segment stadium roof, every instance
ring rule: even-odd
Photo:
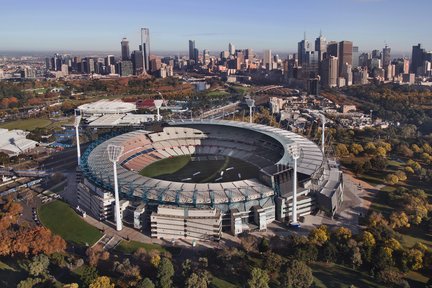
[[[102,114],[112,114],[127,113],[136,110],[136,104],[132,103],[124,102],[120,100],[101,100],[96,102],[80,105],[78,108],[83,115]]]

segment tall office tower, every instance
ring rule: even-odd
[[[335,41],[331,41],[327,43],[327,56],[329,56],[338,57],[339,55],[338,43]]]
[[[357,46],[353,46],[352,59],[353,59],[352,62],[352,67],[358,67],[359,65],[359,47]]]
[[[228,47],[228,51],[230,55],[234,55],[235,53],[235,46],[231,43],[229,43]]]
[[[132,52],[132,56],[131,58],[133,66],[133,71],[134,75],[138,75],[142,74],[145,70],[143,70],[143,66],[144,60],[142,51],[136,50]]]
[[[305,56],[305,60],[302,66],[303,76],[303,77],[310,78],[314,78],[318,75],[319,71],[319,62],[320,64],[319,57],[319,52],[317,51],[307,51]]]
[[[51,61],[49,57],[47,57],[46,59],[45,57],[45,62],[46,70],[50,70],[51,68]]]
[[[370,53],[363,53],[358,57],[359,59],[359,65],[357,66],[363,67],[367,67],[369,66],[369,62],[371,58],[371,57]]]
[[[404,74],[408,74],[409,72],[410,63],[409,59],[405,58],[403,60],[403,72]]]
[[[193,40],[189,40],[189,60],[194,60],[194,55],[195,51],[194,53],[195,47],[195,41]]]
[[[130,59],[129,40],[128,42],[127,38],[123,38],[121,42],[121,50],[122,60],[125,61]]]
[[[194,48],[193,58],[196,64],[197,63],[199,62],[199,52],[198,48]]]
[[[143,67],[142,73],[146,73],[146,71],[150,70],[149,60],[150,54],[150,40],[149,29],[147,28],[141,28],[141,47],[142,55],[143,61],[142,59]]]
[[[383,67],[386,67],[391,64],[391,48],[386,45],[382,52],[382,63]]]
[[[252,48],[248,48],[244,50],[245,59],[252,60],[254,57],[254,53]]]
[[[352,66],[353,50],[353,43],[350,41],[341,41],[339,44],[339,72],[342,73],[343,69],[343,68],[346,63]]]
[[[209,51],[206,49],[204,49],[203,52],[203,64],[208,65],[210,62],[210,58]]]
[[[119,66],[117,70],[118,70],[120,75],[124,77],[125,76],[129,76],[133,74],[133,66],[132,61],[126,60],[118,63],[118,67]]]
[[[351,86],[353,81],[353,79],[352,66],[347,63],[345,63],[341,72],[341,76],[345,79],[346,86]]]
[[[372,58],[382,59],[381,58],[381,51],[376,49],[372,51]]]
[[[421,69],[425,60],[425,51],[422,47],[421,49],[421,44],[416,45],[418,46],[413,46],[412,49],[411,65],[411,69],[410,72],[416,74],[418,74],[419,70],[420,67]]]
[[[267,70],[272,70],[273,68],[273,63],[272,54],[271,50],[267,49],[264,51],[263,63]]]
[[[338,58],[333,56],[329,56],[329,57],[323,59],[321,66],[321,83],[323,87],[336,87],[339,73],[338,75]]]
[[[109,67],[110,65],[114,65],[115,63],[115,56],[113,55],[107,55],[105,58],[105,66]]]
[[[220,54],[220,58],[223,60],[229,58],[229,51],[222,51]]]
[[[324,52],[325,54],[327,51],[327,42],[325,36],[324,38],[320,32],[320,36],[315,40],[315,51],[318,51],[319,61],[323,61],[322,60],[324,56]]]
[[[305,61],[305,59],[307,51],[312,51],[312,48],[310,43],[307,39],[306,41],[306,32],[302,41],[298,42],[298,55],[299,65],[302,66]]]

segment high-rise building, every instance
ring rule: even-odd
[[[121,50],[122,60],[125,61],[130,59],[129,40],[128,42],[127,38],[123,38],[121,42]]]
[[[125,76],[129,76],[133,74],[133,68],[132,61],[126,60],[125,61],[121,61],[118,63],[118,67],[119,66],[117,70],[118,70],[120,75],[124,77]]]
[[[230,55],[234,55],[235,53],[235,46],[231,43],[229,43],[228,47],[228,51]]]
[[[311,51],[313,50],[310,43],[306,38],[306,32],[302,41],[298,42],[298,57],[299,65],[302,66],[305,61],[307,51]]]
[[[321,83],[323,87],[336,87],[339,73],[338,75],[338,58],[333,56],[329,56],[322,61],[321,70]]]
[[[315,51],[318,51],[319,61],[323,61],[322,60],[324,56],[324,52],[325,54],[327,51],[327,42],[325,36],[324,38],[320,32],[320,36],[315,40]]]
[[[105,58],[105,66],[109,67],[110,65],[114,65],[115,63],[115,56],[113,55],[107,55]]]
[[[411,67],[411,73],[418,74],[419,72],[419,68],[422,68],[425,59],[425,51],[422,47],[421,49],[421,44],[419,44],[417,45],[412,47]]]
[[[391,64],[391,48],[386,45],[383,49],[382,54],[382,63],[383,67],[386,67]]]
[[[338,43],[335,41],[329,41],[327,45],[327,56],[329,56],[338,57],[339,55],[338,47]]]
[[[149,29],[147,28],[141,28],[141,46],[142,56],[143,60],[142,61],[143,68],[142,72],[145,73],[150,70],[150,64],[149,66],[150,56],[150,40]]]
[[[132,52],[132,56],[131,58],[133,66],[133,71],[134,75],[139,75],[143,73],[143,60],[144,60],[142,51],[136,50]]]
[[[254,53],[252,48],[248,48],[244,50],[245,59],[252,60],[254,57]]]
[[[350,41],[341,41],[339,44],[339,71],[341,74],[345,65],[346,64],[350,64],[348,65],[352,66],[353,52],[353,43]]]
[[[358,57],[359,59],[359,65],[357,66],[363,67],[367,67],[369,66],[369,62],[371,58],[371,57],[370,53],[363,53]]]
[[[194,58],[195,42],[194,40],[189,40],[189,60],[193,60]]]
[[[353,46],[352,59],[352,67],[358,67],[359,65],[359,47],[357,46]]]
[[[273,68],[273,62],[272,55],[272,51],[268,49],[267,48],[264,52],[263,63],[267,70],[272,70]]]
[[[196,64],[197,63],[199,62],[199,52],[198,48],[194,48],[193,58]]]

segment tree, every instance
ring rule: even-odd
[[[207,288],[208,286],[208,280],[205,274],[197,275],[199,274],[193,273],[186,279],[185,286],[187,288]]]
[[[370,155],[374,155],[376,152],[376,147],[374,143],[370,142],[369,142],[364,146],[364,151],[368,154]]]
[[[408,268],[414,271],[421,269],[423,266],[423,259],[424,255],[423,252],[417,249],[413,248],[411,248],[406,252],[406,256],[407,260]]]
[[[165,258],[162,258],[159,264],[157,271],[157,280],[158,280],[157,284],[158,288],[170,288],[172,283],[172,278],[174,274],[174,268],[171,262],[168,258],[164,257]]]
[[[390,267],[385,269],[378,272],[377,277],[378,281],[390,286],[391,287],[411,287],[408,285],[409,286],[404,286],[406,281],[403,278],[404,275],[398,270],[396,268]]]
[[[269,278],[267,272],[259,268],[253,268],[251,269],[250,277],[247,283],[249,288],[268,288]]]
[[[41,255],[37,255],[32,258],[32,262],[29,265],[28,269],[29,273],[31,276],[35,276],[44,275],[47,271],[50,262],[49,258],[45,255],[43,254],[39,254]]]
[[[364,151],[363,147],[362,145],[357,143],[352,143],[354,144],[351,144],[350,148],[351,152],[355,155],[357,155]]]
[[[36,286],[38,284],[43,282],[44,281],[40,278],[28,278],[24,280],[23,280],[18,283],[17,288],[32,288]]]
[[[258,244],[257,243],[257,239],[255,236],[248,234],[243,237],[241,237],[241,244],[243,248],[246,252],[256,251],[257,249]]]
[[[383,147],[378,147],[376,150],[376,154],[381,157],[386,157],[387,154],[387,150]]]
[[[266,270],[270,272],[274,272],[279,271],[281,267],[283,262],[283,258],[279,255],[270,251],[268,251],[265,255],[264,260],[264,264],[266,268]]]
[[[311,243],[321,246],[327,242],[330,238],[330,234],[326,225],[321,225],[317,228],[315,228],[309,233],[308,237],[311,242]]]
[[[313,282],[313,277],[311,268],[307,266],[304,262],[296,260],[292,260],[294,261],[289,261],[283,272],[281,282],[281,287],[294,288],[307,288],[311,286]]]
[[[148,278],[145,278],[139,282],[136,287],[137,288],[155,288],[155,286],[153,282]]]
[[[376,170],[383,170],[385,169],[387,165],[387,161],[386,158],[379,156],[375,156],[377,157],[374,157],[370,160],[372,168]]]
[[[100,276],[102,277],[97,277],[89,286],[89,288],[114,288],[114,284],[112,283],[111,282],[110,278],[106,276]]]
[[[399,178],[394,174],[388,174],[385,179],[387,183],[394,185],[398,183],[399,182]]]
[[[339,145],[338,143],[335,150],[336,156],[340,157],[344,157],[349,155],[349,152],[346,145],[341,143]]]
[[[96,268],[91,266],[84,266],[81,276],[81,281],[87,286],[89,286],[94,280],[98,278],[98,272]]]
[[[407,180],[407,176],[406,175],[403,171],[399,170],[395,172],[395,175],[398,177],[399,181],[403,181]]]
[[[410,227],[409,220],[409,219],[405,212],[392,212],[389,218],[389,223],[391,228],[392,227],[394,229],[405,227]]]
[[[270,248],[270,243],[268,239],[266,238],[262,238],[261,242],[260,243],[258,249],[259,247],[259,252],[263,253],[268,251]]]

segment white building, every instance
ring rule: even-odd
[[[16,156],[27,152],[30,150],[35,148],[38,143],[35,141],[26,138],[29,133],[25,131],[19,130],[12,130],[4,129],[0,128],[0,151],[9,155],[9,157]]]

